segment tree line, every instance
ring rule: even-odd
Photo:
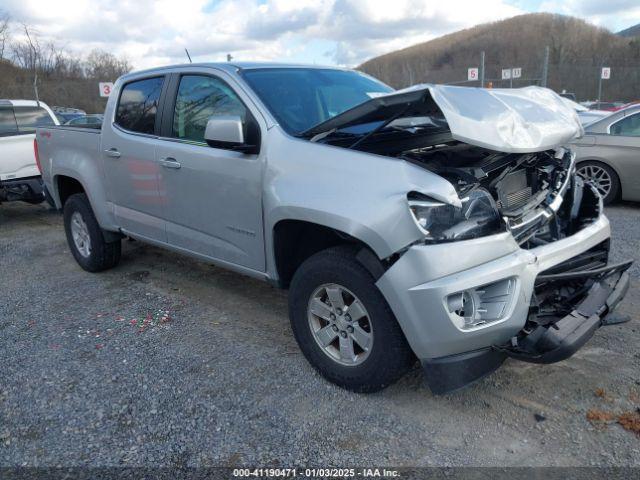
[[[514,81],[513,86],[541,84],[544,73],[546,50],[548,46],[547,86],[559,92],[565,90],[576,94],[579,100],[596,99],[601,66],[611,67],[611,79],[602,81],[603,100],[621,100],[628,101],[640,99],[640,37],[623,37],[574,17],[550,14],[527,14],[496,22],[481,25],[437,38],[433,40],[371,59],[357,68],[398,88],[417,83],[465,83],[468,68],[480,66],[481,52],[485,52],[485,79],[495,87],[509,87],[511,82],[501,80],[501,69],[516,67],[522,68],[522,78]],[[479,82],[465,84],[476,87]]]
[[[79,108],[91,113],[102,113],[106,104],[106,99],[99,97],[98,82],[105,81],[114,81],[121,75],[130,71],[132,67],[126,58],[118,57],[108,52],[96,49],[81,57],[72,54],[56,42],[44,40],[30,25],[13,23],[9,15],[0,11],[0,98],[15,99],[38,99],[50,105]]]

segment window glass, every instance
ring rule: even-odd
[[[121,93],[116,115],[116,123],[123,128],[130,131],[148,134],[153,134],[155,129],[155,121],[157,113],[158,105],[163,83],[164,77],[156,77],[132,82],[124,86]]]
[[[612,125],[610,131],[612,135],[629,136],[640,136],[640,113],[637,113],[624,118]]]
[[[212,77],[204,76],[188,75],[181,78],[177,94],[173,124],[173,137],[199,142],[204,142],[204,134],[208,120],[214,116],[220,116],[239,115],[244,122],[246,114],[246,108],[231,88],[221,80]]]
[[[293,134],[298,134],[345,111],[382,94],[392,92],[391,88],[372,78],[358,72],[334,69],[304,68],[258,68],[243,71],[243,76],[285,130]]]
[[[55,125],[54,121],[46,110],[40,107],[14,107],[14,112],[19,132],[20,133],[31,133],[35,132],[36,127]]]
[[[0,136],[5,136],[14,135],[18,133],[17,126],[12,107],[0,107]]]

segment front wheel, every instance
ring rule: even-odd
[[[292,328],[296,339],[307,360],[328,380],[344,388],[359,392],[370,392],[379,391],[394,382],[407,372],[414,362],[415,358],[390,308],[375,284],[373,277],[356,259],[354,249],[347,247],[336,247],[317,253],[302,264],[295,274],[291,284],[289,296],[289,309]]]
[[[65,231],[69,247],[77,263],[85,270],[92,272],[97,272],[113,267],[119,262],[121,253],[121,240],[110,242],[105,241],[102,231],[94,215],[87,196],[83,193],[71,195],[65,203],[63,210]]]

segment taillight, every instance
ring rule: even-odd
[[[39,156],[39,152],[38,148],[37,139],[34,138],[34,142],[33,143],[35,159],[37,167],[40,172],[41,176],[42,174],[42,169]]]

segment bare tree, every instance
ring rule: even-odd
[[[9,36],[9,28],[10,18],[8,14],[0,12],[0,61],[4,60],[4,53],[8,42]]]
[[[125,58],[119,58],[112,54],[98,49],[93,49],[88,55],[85,64],[85,72],[87,77],[104,81],[114,81],[120,76],[130,71],[132,67]]]

